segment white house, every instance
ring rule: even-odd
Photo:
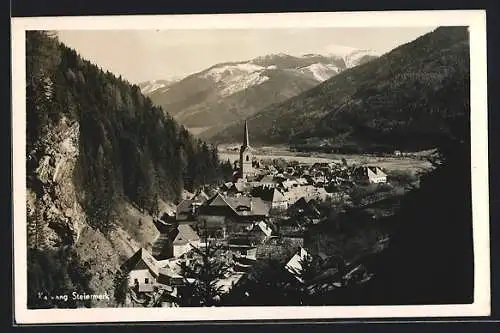
[[[159,266],[157,260],[148,252],[141,247],[121,268],[129,272],[128,279],[128,286],[137,288],[137,292],[152,291],[153,286],[155,283],[159,273]]]
[[[355,169],[353,174],[356,181],[364,183],[376,184],[381,183],[387,183],[387,176],[379,167],[375,166],[362,166]]]
[[[177,227],[177,231],[172,241],[173,249],[173,257],[178,257],[185,253],[189,251],[194,247],[199,247],[201,242],[198,234],[194,231],[190,225],[182,225],[182,224]]]

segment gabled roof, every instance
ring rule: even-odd
[[[301,197],[301,198],[297,200],[294,204],[289,207],[288,211],[302,210],[307,211],[307,212],[317,216],[321,215],[321,213],[318,208],[316,200],[312,199],[307,200],[305,197]]]
[[[258,198],[244,197],[233,197],[225,196],[220,193],[216,194],[203,205],[211,206],[228,207],[235,213],[240,216],[257,215],[262,216],[266,216],[269,212],[270,208],[262,199]]]
[[[269,189],[262,189],[261,192],[260,198],[265,201],[271,202],[276,203],[274,202],[279,202],[286,201],[286,199],[282,193],[277,189],[276,188],[273,188]]]
[[[182,270],[180,264],[181,260],[177,259],[170,259],[162,262],[164,262],[163,268],[162,266],[159,270],[159,274],[166,276],[173,277],[182,277]]]
[[[356,173],[360,174],[365,177],[383,177],[387,175],[378,167],[376,166],[361,166],[355,169]]]
[[[233,208],[231,206],[226,200],[228,197],[225,196],[219,192],[218,192],[211,198],[204,203],[205,206],[217,206],[222,207],[227,206],[231,208]]]
[[[245,197],[226,197],[226,201],[230,206],[237,214],[241,216],[250,215],[254,215],[265,216],[269,213],[270,207],[263,200],[259,198]],[[250,211],[246,211],[238,208],[241,207],[248,207]]]
[[[302,266],[301,262],[309,255],[307,251],[303,248],[301,247],[297,253],[291,258],[285,266],[286,269],[296,277],[300,282],[301,280],[300,275],[302,271]]]
[[[190,214],[192,210],[192,204],[196,201],[189,199],[184,199],[177,205],[176,209],[176,213],[179,214]]]
[[[272,235],[272,230],[264,221],[260,221],[254,225],[253,230],[257,228],[268,237]]]
[[[173,244],[176,245],[180,245],[187,244],[191,242],[199,241],[201,239],[200,238],[197,233],[193,230],[191,226],[186,224],[182,224],[177,227],[176,231],[174,231],[173,235],[175,235],[173,239]]]
[[[209,199],[210,198],[203,190],[199,190],[192,199],[195,202],[202,203]]]
[[[367,166],[368,177],[369,176],[386,176],[386,175],[379,167],[373,166]]]
[[[244,192],[249,186],[245,183],[241,182],[237,182],[233,184],[233,186],[229,190],[234,189],[239,192]]]
[[[122,270],[131,271],[133,270],[148,269],[152,275],[156,278],[159,272],[159,268],[157,260],[147,251],[143,248],[140,248],[137,252],[122,265]]]
[[[274,177],[275,176],[270,175],[266,175],[262,177],[259,181],[259,182],[264,183],[277,183]]]

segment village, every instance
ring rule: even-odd
[[[311,163],[286,162],[274,163],[254,158],[248,136],[248,127],[245,122],[242,145],[239,154],[239,160],[234,165],[233,179],[216,188],[201,189],[179,202],[175,210],[162,212],[154,221],[160,235],[149,250],[141,248],[121,266],[127,274],[127,306],[154,306],[171,307],[184,306],[196,279],[195,275],[189,276],[187,267],[201,266],[210,247],[216,250],[211,254],[227,268],[214,280],[214,288],[222,294],[230,292],[249,272],[258,261],[276,257],[285,258],[284,268],[298,283],[302,283],[301,272],[304,260],[312,255],[320,257],[324,261],[329,261],[328,256],[304,245],[304,233],[308,228],[323,224],[329,218],[320,206],[325,202],[333,203],[350,201],[346,190],[353,187],[372,184],[376,186],[388,183],[387,174],[377,165],[350,166],[345,163]],[[357,274],[359,282],[369,280],[370,274],[360,265],[352,265],[340,275],[339,281],[344,281]],[[330,285],[333,289],[341,283],[336,280]],[[220,295],[215,295],[215,305]]]

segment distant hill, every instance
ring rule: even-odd
[[[374,60],[344,71],[319,85],[284,102],[271,105],[248,118],[251,142],[264,144],[288,143],[301,149],[327,148],[333,150],[361,151],[403,149],[414,150],[434,147],[436,141],[449,133],[450,118],[469,112],[469,41],[467,27],[441,27]],[[239,141],[242,123],[237,123],[213,137],[212,141],[216,143]]]
[[[311,88],[348,68],[370,60],[376,57],[372,51],[353,50],[345,54],[337,55],[332,54],[328,55],[310,54],[302,56],[294,56],[282,53],[263,56],[247,61],[222,63],[191,75],[177,82],[172,83],[161,80],[143,84],[142,92],[150,97],[154,104],[159,105],[181,123],[191,129],[193,133],[200,133],[204,137],[209,137],[231,124],[248,117],[272,104],[281,102]]]

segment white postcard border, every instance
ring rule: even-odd
[[[486,16],[484,10],[453,10],[449,11],[405,11],[318,13],[188,15],[166,15],[71,17],[12,18],[12,108],[13,143],[14,279],[14,315],[16,324],[32,324],[122,322],[212,321],[359,318],[458,317],[488,316],[490,312],[490,276],[488,168],[486,57]],[[219,29],[308,28],[315,27],[377,27],[424,26],[469,26],[470,35],[471,87],[471,155],[474,255],[474,303],[466,305],[378,306],[269,307],[171,308],[108,308],[27,310],[26,232],[26,185],[25,174],[26,138],[25,71],[25,30],[96,30]]]

